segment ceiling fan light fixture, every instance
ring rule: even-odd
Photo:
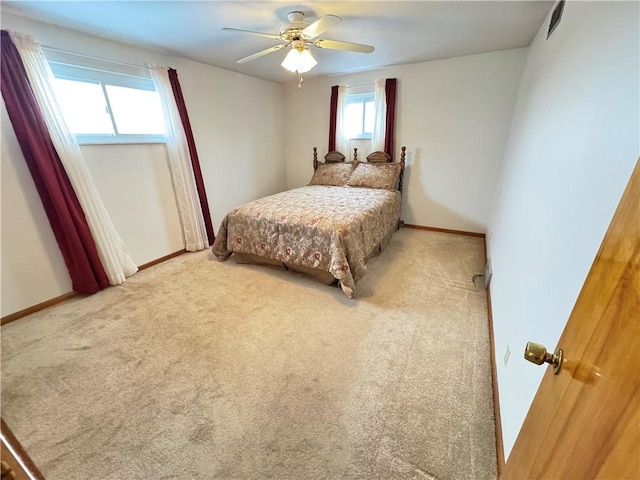
[[[316,66],[317,62],[311,53],[308,47],[293,47],[289,52],[281,64],[286,69],[295,73],[304,73],[310,70]]]

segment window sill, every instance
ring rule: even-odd
[[[120,141],[116,142],[78,142],[79,146],[102,146],[135,145],[163,145],[167,143],[164,141]]]
[[[164,135],[95,135],[75,135],[79,145],[119,145],[142,144],[165,144],[166,142]]]

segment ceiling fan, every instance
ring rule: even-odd
[[[310,51],[309,46],[326,49],[342,50],[363,53],[370,53],[374,51],[374,46],[355,43],[316,38],[330,28],[335,26],[343,20],[339,17],[334,15],[326,15],[311,23],[304,20],[305,14],[299,11],[293,11],[287,14],[288,21],[282,25],[278,34],[272,34],[232,28],[225,28],[221,30],[259,36],[282,42],[282,43],[250,55],[237,61],[237,63],[244,63],[275,52],[291,45],[291,50],[281,65],[288,70],[301,74],[310,70],[317,64]]]

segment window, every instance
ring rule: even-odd
[[[374,92],[368,93],[348,93],[346,101],[345,122],[345,137],[351,139],[371,139],[375,120],[374,105]]]
[[[154,88],[153,82],[145,69],[76,56],[50,50],[44,50],[55,77],[55,87],[66,122],[80,144],[129,143],[155,143],[164,142],[164,121],[159,97]]]

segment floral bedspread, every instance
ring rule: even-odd
[[[283,262],[329,271],[339,281],[344,292],[351,297],[355,292],[355,284],[366,272],[366,260],[383,239],[387,238],[396,230],[400,216],[401,196],[399,192],[390,190],[341,186],[318,186],[314,185],[299,188],[262,198],[241,206],[229,212],[223,220],[212,249],[218,259],[223,262],[234,252],[253,254]]]

